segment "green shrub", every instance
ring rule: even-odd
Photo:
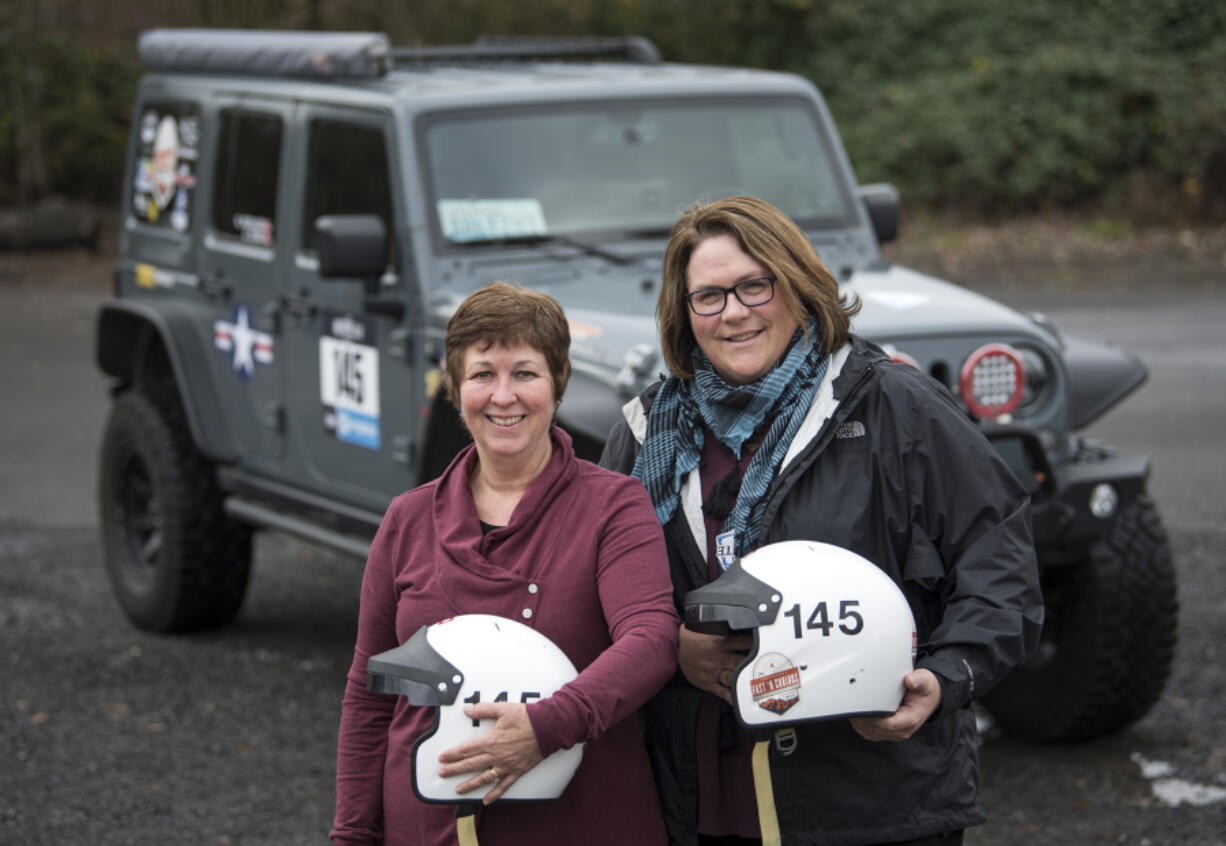
[[[1106,206],[1129,214],[1206,215],[1226,217],[1226,4],[1210,0],[803,0],[706,0],[699,15],[687,0],[607,0],[620,9],[629,31],[642,31],[656,39],[668,59],[788,69],[813,79],[826,96],[860,180],[897,183],[908,204],[975,214],[1005,214],[1055,208]]]
[[[18,168],[28,166],[29,151],[20,149],[18,123],[21,118],[14,104],[14,85],[24,85],[25,108],[36,114],[44,182],[33,186],[38,195],[59,194],[86,201],[112,205],[118,197],[133,96],[138,74],[134,59],[91,48],[82,40],[50,35],[21,46],[22,62],[0,62],[0,161],[0,169],[7,177],[0,180],[0,204],[11,205],[17,202]]]
[[[409,6],[362,0],[322,0],[309,4],[309,23],[324,27],[382,29],[400,44],[466,41],[480,34],[643,34],[655,40],[668,60],[793,70],[814,80],[826,96],[861,181],[893,181],[911,206],[993,215],[1057,208],[1092,207],[1109,215],[1226,216],[1226,3],[1213,0],[775,0],[421,0]],[[0,202],[12,203],[19,148],[11,97],[13,68],[33,62],[43,75],[38,106],[48,190],[111,204],[118,198],[128,112],[138,73],[134,42],[109,53],[93,48],[90,33],[21,39],[8,32],[0,45],[9,58],[0,64]],[[245,3],[241,26],[295,26],[285,3]],[[211,25],[197,6],[182,4],[177,19],[160,20],[159,25]]]
[[[812,59],[794,68],[814,79],[826,93],[861,180],[893,180],[909,200],[928,207],[992,214],[1102,204],[1140,208],[1164,193],[1167,207],[1185,213],[1222,214],[1220,198],[1226,191],[1226,12],[1220,4],[1198,0],[1107,0],[1073,3],[1045,0],[1021,4],[998,1],[930,0],[900,4],[865,0],[829,4],[809,21],[816,48]]]

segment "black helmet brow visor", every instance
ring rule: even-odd
[[[421,706],[440,706],[454,703],[463,683],[463,674],[436,651],[427,640],[427,626],[423,626],[404,644],[369,658],[367,669],[367,689],[379,693],[403,695],[407,697],[410,704]]]
[[[745,571],[739,557],[717,580],[688,592],[685,598],[685,626],[693,631],[710,634],[727,634],[733,631],[745,631],[774,623],[781,603],[781,595],[779,591]]]

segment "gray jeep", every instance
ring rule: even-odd
[[[438,474],[467,439],[438,388],[441,344],[447,316],[470,291],[498,278],[529,285],[557,297],[571,319],[574,376],[558,416],[583,456],[595,459],[622,405],[661,373],[654,318],[665,237],[680,208],[698,198],[736,193],[762,196],[799,222],[842,283],[864,303],[853,329],[940,381],[962,400],[1031,492],[1048,614],[1041,652],[989,694],[985,702],[1004,730],[1027,738],[1089,738],[1135,722],[1157,700],[1169,673],[1177,624],[1174,576],[1166,536],[1146,491],[1147,459],[1122,456],[1075,435],[1145,380],[1145,367],[1125,352],[1061,333],[1047,321],[882,260],[878,245],[897,236],[900,199],[890,185],[858,185],[824,101],[811,83],[790,73],[667,64],[644,39],[497,40],[462,46],[393,49],[381,34],[156,30],[142,35],[139,54],[149,71],[139,86],[128,153],[114,294],[98,314],[96,360],[113,385],[114,402],[101,447],[99,497],[106,566],[119,603],[136,626],[160,632],[220,627],[239,613],[251,566],[253,530],[277,529],[362,558],[391,497]]]

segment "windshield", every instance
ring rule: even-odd
[[[425,148],[439,232],[452,243],[562,235],[656,233],[668,231],[682,208],[698,199],[746,193],[768,200],[803,226],[832,226],[849,222],[852,203],[811,105],[804,100],[756,98],[752,100],[674,101],[587,104],[559,107],[434,114],[424,121]]]

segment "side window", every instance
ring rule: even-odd
[[[375,214],[382,218],[388,233],[389,253],[392,240],[391,188],[384,133],[375,127],[325,119],[315,119],[310,122],[303,228],[303,248],[312,252],[316,247],[315,219],[328,214]]]
[[[269,247],[274,243],[278,176],[283,128],[281,118],[276,115],[231,109],[221,111],[213,207],[213,226],[217,232],[236,237],[246,243]]]
[[[193,104],[151,102],[146,104],[139,121],[133,175],[132,214],[145,224],[171,228],[184,233],[190,230],[201,124],[199,108]]]

